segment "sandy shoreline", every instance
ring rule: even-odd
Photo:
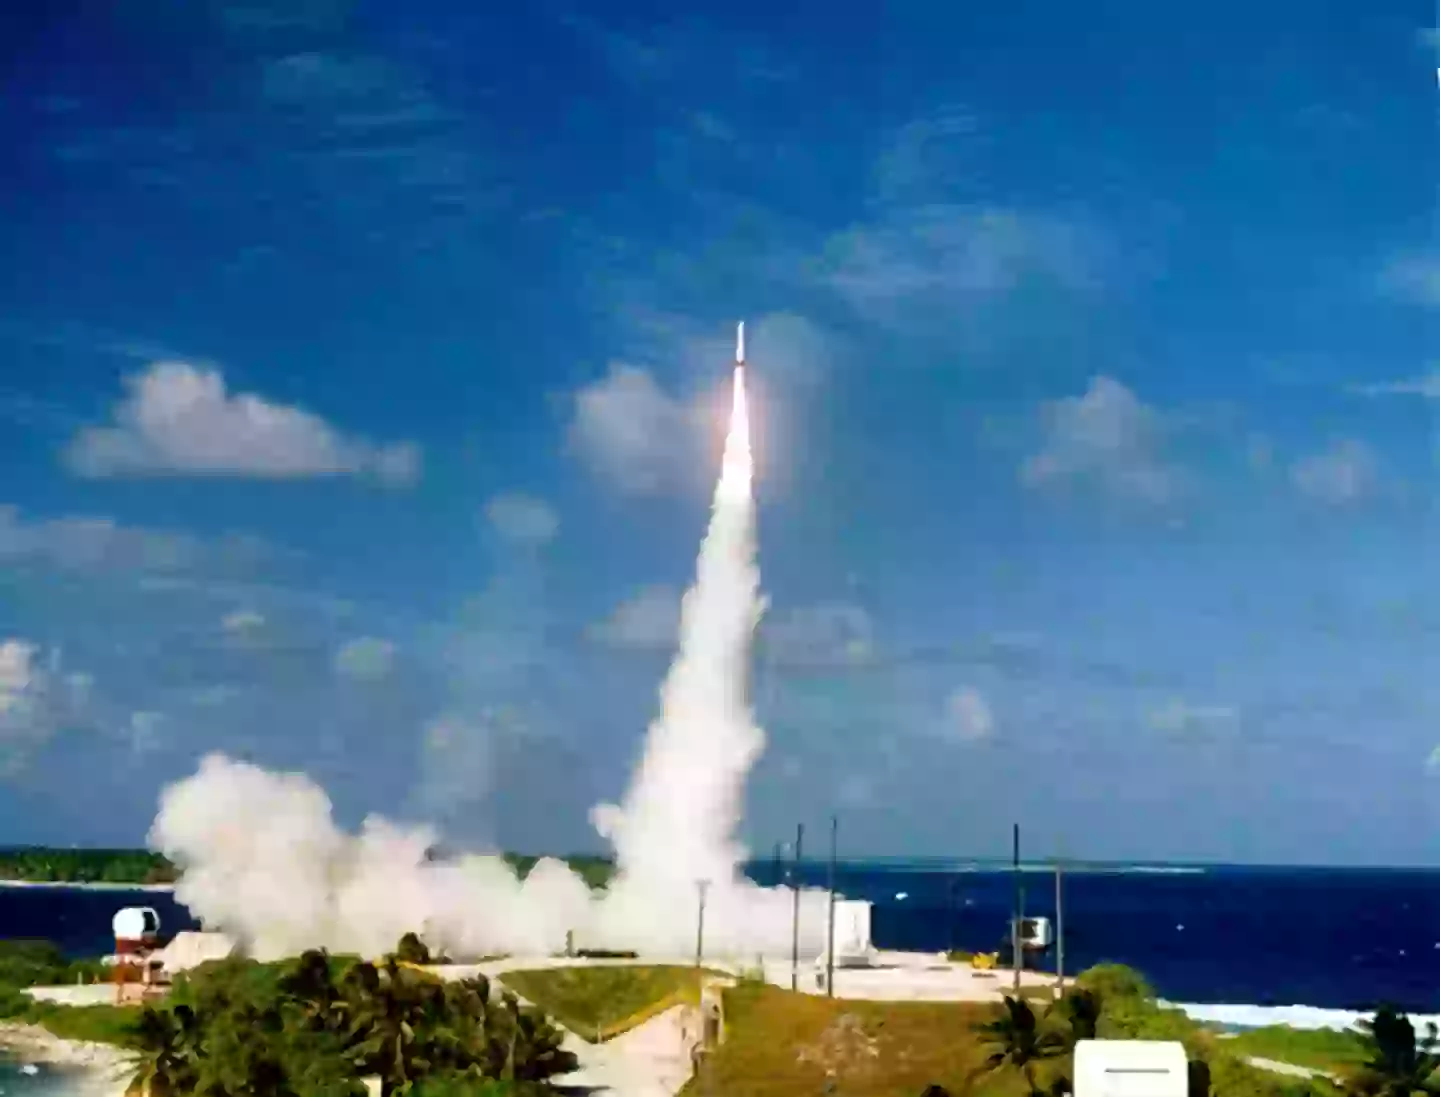
[[[168,893],[173,892],[176,887],[173,883],[150,884],[136,883],[86,882],[34,881],[11,879],[0,879],[0,889],[62,889],[122,892],[128,891],[141,892]]]
[[[67,1040],[56,1036],[40,1026],[21,1022],[0,1021],[0,1055],[25,1063],[43,1064],[73,1073],[77,1089],[87,1097],[121,1097],[125,1091],[132,1072],[130,1055],[120,1049],[107,1044]]]

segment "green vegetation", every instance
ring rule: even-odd
[[[56,945],[46,940],[0,940],[0,1019],[13,1019],[41,1025],[62,1038],[126,1045],[133,1034],[135,1011],[108,1005],[72,1007],[34,1001],[22,988],[92,982],[106,977],[107,969],[96,960],[67,960]]]
[[[122,849],[56,849],[40,847],[0,849],[0,879],[43,883],[71,883],[152,884],[173,882],[177,876],[175,866],[159,854],[144,850]]]
[[[702,1061],[699,1072],[683,1092],[688,1095],[743,1094],[747,1097],[792,1097],[796,1094],[832,1093],[836,1097],[915,1097],[933,1082],[953,1093],[985,1097],[1020,1097],[1026,1090],[1018,1074],[983,1074],[987,1052],[972,1027],[996,1019],[994,1006],[970,1003],[876,1002],[834,999],[790,992],[771,985],[744,983],[725,991],[726,1040]]]
[[[1281,1026],[1269,1027],[1245,1031],[1223,1039],[1223,1046],[1233,1054],[1270,1059],[1339,1074],[1365,1062],[1367,1051],[1364,1038],[1358,1031],[1302,1030]]]
[[[506,986],[555,1017],[564,1027],[593,1042],[609,1039],[648,1019],[656,1008],[672,1002],[699,1000],[699,975],[693,966],[668,966],[619,965],[613,966],[573,967],[507,972],[500,977]]]
[[[438,1095],[476,1092],[481,1081],[536,1085],[575,1066],[574,1057],[560,1048],[562,1034],[537,1010],[521,1007],[511,993],[493,997],[487,979],[444,982],[389,957],[377,965],[311,951],[288,963],[264,965],[238,958],[206,964],[179,980],[164,1006],[144,1008],[137,1023],[142,1080],[150,1080],[158,1097],[178,1093],[233,1094],[261,1092],[281,1097],[337,1097],[358,1092],[358,1078],[378,1074],[388,1095],[419,1091]]]
[[[608,858],[597,855],[576,854],[560,858],[594,890],[607,886],[615,872],[614,862]],[[531,871],[540,858],[536,856],[513,853],[505,853],[504,859],[522,880]]]
[[[22,987],[89,982],[105,975],[107,969],[97,960],[68,960],[54,943],[45,940],[29,939],[0,939],[0,987]]]
[[[1179,1039],[1209,1079],[1212,1097],[1318,1097],[1335,1092],[1323,1082],[1313,1083],[1251,1068],[1224,1041],[1178,1012],[1159,1007],[1142,978],[1128,969],[1107,965],[1082,975],[1075,990],[1046,1010],[1020,999],[1002,1004],[845,1001],[793,994],[770,986],[738,985],[725,993],[727,1038],[702,1064],[686,1093],[744,1093],[751,1097],[827,1092],[842,1097],[943,1097],[946,1093],[974,1097],[1025,1097],[1068,1093],[1074,1042],[1089,1037]]]
[[[391,956],[377,964],[312,950],[293,961],[271,965],[236,958],[205,964],[179,979],[164,1004],[137,1008],[106,1005],[76,1007],[34,1002],[19,987],[66,982],[90,972],[87,965],[67,964],[54,947],[42,942],[0,942],[0,1015],[40,1024],[62,1038],[110,1043],[137,1053],[137,1082],[149,1084],[153,1097],[195,1093],[213,1097],[259,1093],[277,1097],[359,1097],[361,1077],[379,1075],[386,1093],[439,1097],[512,1097],[550,1092],[544,1081],[575,1068],[575,1057],[561,1048],[562,1033],[537,1009],[520,1006],[513,993],[493,996],[487,979],[444,982]]]
[[[153,884],[174,882],[178,876],[178,869],[161,855],[147,850],[21,847],[0,849],[0,879],[42,883],[70,883]],[[596,855],[573,855],[562,859],[593,888],[603,888],[613,876],[614,866],[612,860]],[[506,853],[504,859],[520,877],[525,877],[539,860],[537,856]]]

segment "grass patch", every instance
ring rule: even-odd
[[[789,1097],[802,1093],[828,1093],[843,1097],[916,1097],[931,1083],[975,1097],[1018,1097],[1026,1092],[1022,1078],[1012,1073],[978,1079],[967,1088],[988,1053],[972,1027],[997,1015],[991,1004],[848,1001],[794,993],[771,986],[746,984],[725,991],[727,1037],[682,1093],[744,1094],[748,1097]]]
[[[1300,1030],[1278,1025],[1242,1032],[1221,1042],[1232,1054],[1270,1059],[1334,1073],[1358,1066],[1365,1061],[1366,1053],[1360,1034],[1352,1031],[1316,1030]]]
[[[105,1004],[70,1006],[46,1002],[33,1002],[17,1019],[42,1026],[54,1035],[63,1039],[108,1044],[127,1048],[134,1046],[139,1009]]]
[[[616,1035],[644,1019],[646,1010],[677,994],[696,1001],[699,983],[696,969],[688,966],[609,965],[590,967],[571,967],[505,972],[498,977],[503,984],[553,1017],[556,1021],[586,1040],[607,1039]]]

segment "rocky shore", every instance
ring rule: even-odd
[[[74,1092],[81,1097],[123,1097],[132,1071],[130,1055],[120,1049],[107,1044],[67,1040],[56,1036],[40,1026],[19,1022],[0,1022],[0,1054],[18,1061],[45,1064],[73,1075],[75,1080]]]

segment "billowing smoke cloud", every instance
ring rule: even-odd
[[[755,556],[755,505],[743,371],[737,370],[731,423],[709,528],[698,561],[696,581],[683,602],[678,653],[661,690],[661,713],[649,729],[644,756],[621,805],[598,805],[591,815],[597,829],[614,847],[619,872],[606,893],[596,897],[560,862],[542,861],[522,883],[497,856],[471,856],[441,862],[426,860],[437,835],[426,829],[404,829],[372,816],[357,837],[336,829],[325,792],[301,775],[277,775],[212,754],[196,775],[167,788],[149,840],[183,869],[176,897],[204,922],[242,937],[259,957],[281,956],[314,946],[373,955],[389,948],[407,930],[419,931],[431,945],[459,955],[547,953],[563,947],[567,932],[591,947],[632,948],[653,955],[681,956],[694,948],[701,888],[704,883],[706,952],[736,956],[781,955],[791,947],[792,895],[757,887],[740,873],[745,851],[736,841],[746,777],[765,744],[751,712],[748,680],[754,633],[764,607]],[[824,945],[823,893],[804,893],[800,925],[803,952],[814,956]]]

